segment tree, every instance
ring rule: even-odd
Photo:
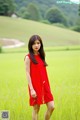
[[[79,3],[78,15],[78,17],[76,25],[73,29],[74,30],[78,32],[80,32],[80,5]]]
[[[63,13],[57,8],[55,7],[56,8],[51,8],[47,11],[45,16],[47,20],[48,19],[51,23],[64,23],[62,24],[67,25],[67,20]]]
[[[27,12],[27,8],[25,7],[21,7],[19,11],[16,13],[21,17],[27,19],[30,17],[29,13]]]
[[[32,20],[39,21],[40,19],[40,14],[38,9],[37,6],[31,3],[30,3],[27,8],[27,10],[30,15],[30,19]]]
[[[78,11],[80,17],[80,3],[79,5],[79,8]]]
[[[22,18],[26,19],[30,19],[30,13],[27,11],[25,11],[22,16]]]
[[[2,44],[0,42],[0,53],[2,53]]]
[[[12,0],[0,0],[0,15],[6,16],[10,16],[14,11],[14,5]]]

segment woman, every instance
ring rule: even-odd
[[[30,106],[33,106],[32,119],[33,120],[38,120],[38,114],[40,109],[40,105],[42,104],[46,104],[47,108],[47,110],[45,114],[45,120],[49,120],[54,109],[54,99],[51,92],[50,87],[50,86],[47,74],[46,68],[47,64],[45,60],[45,53],[43,48],[43,44],[41,39],[40,36],[36,35],[32,35],[30,39],[28,45],[29,54],[26,55],[24,60],[25,62],[26,72],[28,83],[29,88],[30,102]]]

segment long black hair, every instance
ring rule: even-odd
[[[32,46],[36,40],[39,40],[41,45],[39,51],[40,56],[43,61],[45,66],[47,66],[47,64],[45,60],[45,52],[44,52],[42,40],[40,36],[38,35],[35,35],[31,36],[30,40],[29,38],[28,48],[30,56],[31,59],[34,64],[38,64],[38,63],[35,58],[34,56],[34,52],[33,51]]]

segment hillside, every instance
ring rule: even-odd
[[[39,9],[41,13],[42,17],[44,17],[47,10],[50,8],[55,6],[59,8],[65,15],[66,16],[67,16],[71,23],[74,22],[72,23],[76,22],[78,15],[78,4],[73,4],[75,3],[70,4],[70,2],[69,4],[70,0],[62,0],[63,2],[62,3],[58,1],[62,1],[60,0],[15,0],[13,1],[17,4],[17,8],[16,11],[18,11],[22,8],[20,7],[27,7],[29,3],[34,3],[36,6],[37,4],[37,6]],[[69,3],[66,3],[67,2]]]
[[[61,28],[54,26],[48,25],[41,23],[28,20],[25,20],[20,18],[16,18],[2,17],[0,15],[0,38],[12,38],[17,39],[23,41],[27,44],[28,41],[31,35],[35,34],[39,34],[42,38],[45,45],[46,46],[58,46],[69,45],[67,46],[72,45],[80,45],[80,34],[76,32],[66,29]]]

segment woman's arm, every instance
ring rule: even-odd
[[[36,96],[37,98],[37,96],[32,84],[30,74],[30,60],[28,56],[26,56],[25,61],[25,63],[26,75],[28,82],[31,94],[31,96],[35,98]]]

